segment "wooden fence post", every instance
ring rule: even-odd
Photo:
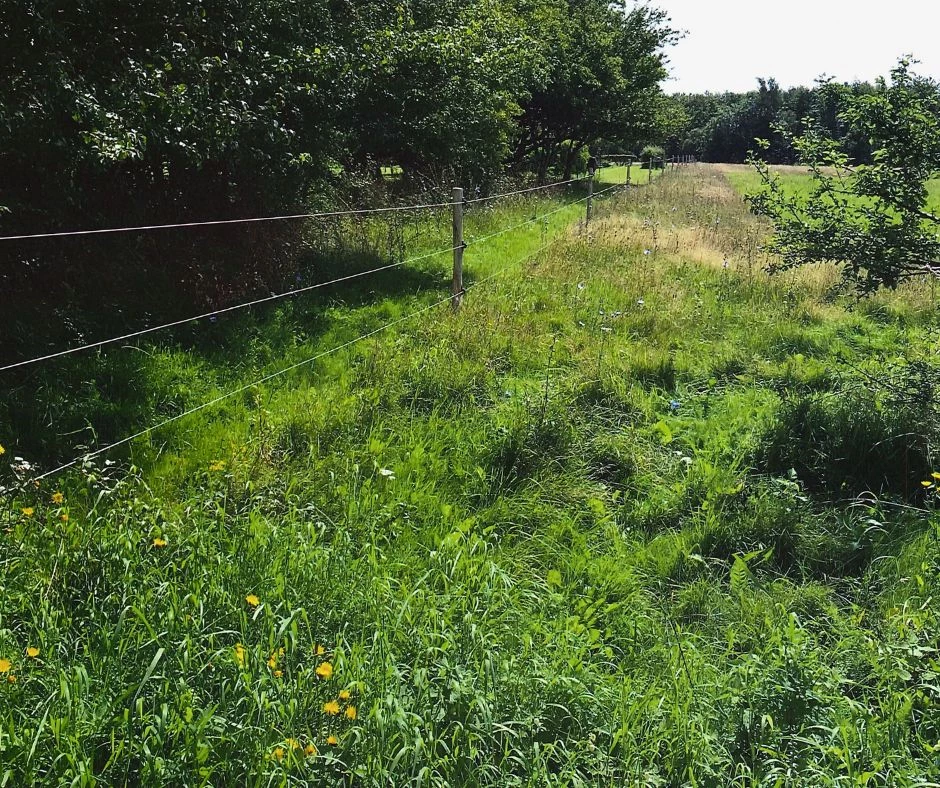
[[[452,298],[451,305],[454,312],[458,312],[463,296],[463,257],[465,245],[463,239],[463,188],[455,187],[452,192],[453,214],[452,222],[453,230],[453,267]]]
[[[586,210],[586,216],[585,227],[587,228],[592,217],[593,203],[594,173],[590,173],[588,180],[588,192]]]
[[[631,174],[632,160],[633,162],[632,156],[627,158],[627,166],[626,185],[628,188],[631,184]]]
[[[649,160],[648,171],[648,184],[651,184],[653,175],[654,158],[651,156]]]

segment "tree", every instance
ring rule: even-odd
[[[540,179],[545,179],[549,168],[560,163],[565,177],[569,177],[580,150],[601,140],[628,148],[657,133],[662,114],[658,112],[662,81],[667,75],[663,48],[676,39],[676,33],[669,26],[665,13],[643,4],[628,10],[604,0],[537,0],[538,10],[529,14],[543,67],[533,69],[534,80],[528,89],[528,97],[524,99],[512,160],[518,165],[533,160]]]
[[[880,80],[873,95],[843,90],[838,121],[871,146],[871,163],[855,162],[828,130],[819,124],[792,141],[800,162],[809,168],[813,186],[807,195],[790,193],[766,163],[756,156],[751,159],[762,179],[762,189],[747,197],[753,211],[774,221],[775,232],[769,247],[780,257],[772,270],[785,270],[812,263],[829,262],[841,266],[844,280],[864,295],[882,287],[893,288],[910,277],[940,273],[940,217],[928,207],[927,182],[940,171],[940,91],[936,82],[916,76],[905,59],[892,71],[890,81]]]

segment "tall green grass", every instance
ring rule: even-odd
[[[722,178],[699,166],[600,204],[589,232],[574,225],[584,204],[466,254],[468,283],[505,267],[504,274],[469,290],[458,315],[442,307],[153,436],[109,467],[101,461],[7,500],[0,536],[0,784],[149,785],[931,785],[940,780],[940,624],[931,601],[940,589],[940,528],[925,481],[932,469],[931,431],[892,411],[842,363],[869,364],[923,345],[936,325],[935,310],[912,291],[863,308],[831,298],[817,278],[766,279],[748,256],[756,225]],[[348,339],[447,294],[444,260],[368,293],[363,285],[217,325],[210,339],[181,338],[127,356],[124,378],[102,381],[90,359],[63,369],[63,388],[95,380],[98,413],[130,427]],[[527,203],[468,216],[468,233],[480,233],[550,205]],[[30,428],[7,421],[0,436],[6,460],[28,443]],[[852,464],[876,452],[885,473],[857,475]],[[900,430],[917,436],[926,452],[904,449]],[[521,263],[556,231],[562,241]]]

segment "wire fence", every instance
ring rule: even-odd
[[[0,367],[0,372],[127,340],[194,321],[305,293],[334,284],[363,277],[448,253],[478,245],[537,222],[542,221],[577,204],[591,201],[622,187],[614,185],[558,207],[497,231],[450,248],[439,249],[419,256],[290,291],[269,296],[200,315],[152,327],[33,358]],[[82,454],[70,461],[34,477],[30,481],[37,482],[91,460],[190,416],[289,373],[356,344],[447,303],[453,303],[454,293],[341,344],[311,356],[183,411],[146,428],[94,450]],[[551,240],[491,274],[462,288],[460,295],[491,280],[518,265],[540,254],[564,236],[560,234]],[[578,182],[584,179],[573,179],[559,183],[498,195],[488,199],[504,198]],[[457,205],[452,202],[426,206],[409,206],[412,210],[424,207],[440,207]],[[310,216],[362,214],[363,210]],[[116,232],[150,228],[121,228],[112,230]],[[151,226],[162,230],[170,225]],[[35,237],[49,237],[56,234],[43,234]],[[185,223],[184,228],[195,224]]]
[[[172,321],[30,358],[0,366],[0,372],[12,370],[129,340],[203,319],[209,319],[255,306],[294,297],[333,285],[401,267],[452,252],[459,248],[469,248],[542,220],[588,199],[584,197],[553,210],[468,242],[462,247],[447,247],[418,256],[306,286]],[[574,179],[567,181],[499,195],[487,199],[505,198],[578,182],[584,179]],[[453,201],[429,206],[410,206],[414,211],[424,207],[454,206]],[[353,211],[348,213],[317,214],[317,216],[336,216],[362,213]],[[605,189],[593,196],[598,196],[611,189]]]

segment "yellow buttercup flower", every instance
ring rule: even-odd
[[[936,480],[940,481],[940,473],[934,471],[931,475],[934,480]]]
[[[40,649],[35,647],[29,646],[31,647],[27,647],[26,652],[27,656],[31,658],[36,658],[40,653]]]
[[[268,659],[267,664],[269,668],[274,669],[277,667],[277,659],[276,654],[272,654]]]
[[[52,502],[57,505],[62,504],[64,500],[64,496],[62,492],[56,491],[51,497]]]
[[[257,607],[260,603],[259,597],[254,594],[250,594],[245,597],[247,603],[253,607]]]
[[[272,753],[274,758],[279,761],[280,761],[284,758],[285,752],[284,748],[279,746],[275,747]]]
[[[308,743],[304,751],[307,756],[313,756],[317,754],[317,750],[313,743]]]
[[[352,694],[347,690],[343,690],[339,692],[339,699],[345,701],[349,700]]]
[[[291,738],[287,738],[286,741],[287,745],[293,750],[301,748],[301,744],[297,739]]]
[[[21,509],[23,515],[27,517],[31,517],[35,511],[33,507],[25,507]]]
[[[355,720],[357,716],[357,710],[355,706],[350,705],[346,708],[345,713],[345,717],[350,720]]]
[[[325,648],[321,645],[317,645],[316,648],[315,652],[317,656],[321,656],[326,653],[325,652]]]
[[[317,667],[316,671],[316,675],[323,679],[327,680],[331,678],[333,674],[333,665],[329,662],[324,662]]]
[[[338,740],[336,736],[334,735],[330,735],[327,739],[327,743],[332,746],[336,746],[338,744]]]
[[[8,659],[0,658],[0,673],[6,673],[10,671],[12,667],[12,663]]]
[[[338,702],[334,700],[324,703],[322,708],[323,712],[329,715],[334,716],[340,713],[340,707]]]
[[[0,456],[2,456],[6,451],[4,447],[0,443]]]
[[[928,488],[932,486],[933,486],[933,482],[930,480],[925,480],[921,482],[921,483],[923,487]],[[25,514],[25,509],[24,512]]]
[[[153,540],[153,546],[158,548],[162,548],[167,546],[168,542],[162,538],[158,537]]]

